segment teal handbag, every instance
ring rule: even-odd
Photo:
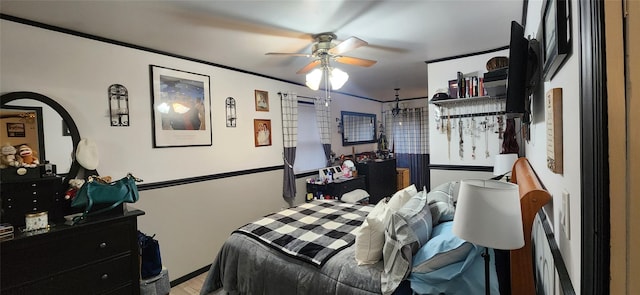
[[[136,182],[141,182],[142,180],[133,176],[130,172],[124,178],[108,183],[104,182],[95,177],[89,177],[78,191],[74,199],[72,200],[71,207],[78,208],[83,208],[82,214],[73,218],[74,222],[82,220],[89,216],[106,212],[115,208],[124,203],[134,203],[139,200],[139,195]],[[92,210],[95,204],[106,205],[106,207],[93,211]]]

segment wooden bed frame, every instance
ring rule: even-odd
[[[532,229],[535,217],[538,212],[544,205],[550,201],[551,197],[549,193],[543,187],[529,162],[526,158],[521,157],[513,165],[511,182],[518,184],[520,196],[523,226],[525,245],[519,249],[510,251],[510,262],[511,294],[524,295],[535,295],[535,285],[532,246]]]

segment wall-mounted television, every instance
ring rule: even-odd
[[[524,36],[524,28],[515,21],[512,21],[510,32],[509,57],[507,81],[507,92],[505,112],[511,117],[519,116],[526,113],[528,98],[532,88],[537,82],[535,75],[538,71],[538,66],[537,49],[538,43],[535,39],[529,40]]]

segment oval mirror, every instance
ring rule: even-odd
[[[8,130],[2,133],[1,142],[14,144],[29,143],[41,164],[46,161],[56,165],[56,173],[65,177],[65,184],[70,178],[75,178],[79,168],[79,164],[71,159],[80,140],[79,132],[75,123],[69,113],[58,103],[49,97],[33,92],[13,92],[0,95],[0,110],[4,116],[16,118],[28,113],[27,118],[13,122],[4,122],[0,128]],[[9,133],[9,127],[14,127],[13,132]],[[29,138],[34,134],[38,138]]]

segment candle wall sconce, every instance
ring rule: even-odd
[[[128,95],[128,90],[123,85],[117,84],[112,84],[108,89],[108,95],[110,112],[110,116],[111,126],[129,126],[129,118]]]
[[[234,98],[230,97],[228,97],[225,102],[226,116],[226,126],[229,127],[236,127],[237,116],[236,115],[236,102]]]

